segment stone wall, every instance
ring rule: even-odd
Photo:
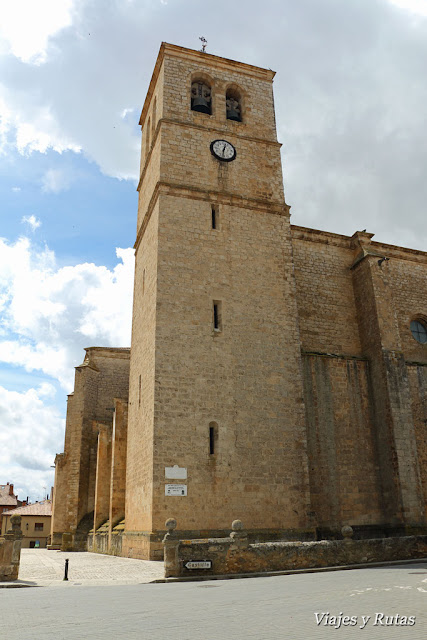
[[[311,506],[320,537],[330,537],[346,523],[369,530],[370,526],[384,523],[378,486],[375,440],[373,433],[374,427],[371,413],[368,362],[361,358],[321,355],[304,353],[303,359],[311,499]]]
[[[373,242],[371,233],[357,232],[351,237],[299,227],[291,227],[299,324],[302,350],[312,513],[319,535],[333,535],[340,523],[350,523],[379,534],[425,531],[427,492],[425,423],[427,416],[426,373],[427,369],[427,345],[416,342],[410,331],[410,320],[427,317],[425,286],[427,261],[425,253]]]
[[[277,542],[250,544],[245,533],[241,528],[241,521],[234,521],[231,535],[226,538],[198,540],[179,540],[179,533],[170,529],[164,540],[165,552],[165,577],[186,577],[235,574],[244,574],[375,563],[422,558],[427,556],[427,536],[410,536],[398,538],[352,540],[352,527],[343,527],[344,539],[339,540],[311,542]]]

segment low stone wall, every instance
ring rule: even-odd
[[[12,515],[10,519],[11,528],[7,532],[0,540],[0,581],[12,581],[17,580],[19,571],[20,559],[23,534],[21,530],[21,516],[17,515]]]
[[[361,540],[352,540],[353,530],[349,527],[343,527],[342,531],[344,539],[313,542],[275,542],[250,544],[240,521],[234,521],[232,525],[233,530],[228,538],[217,538],[201,540],[180,540],[174,519],[169,519],[166,524],[168,531],[164,539],[165,557],[165,577],[182,577],[265,572],[361,564],[421,558],[427,556],[427,536],[409,536],[405,537]]]

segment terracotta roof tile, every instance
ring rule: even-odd
[[[10,485],[0,485],[0,505],[3,506],[13,506],[17,505],[17,497],[14,495],[10,495],[9,490],[10,492]],[[4,489],[1,487],[4,486]]]
[[[32,515],[39,516],[52,516],[52,506],[51,501],[44,501],[42,502],[36,502],[36,503],[20,507],[3,513],[2,515],[17,515],[28,516]]]

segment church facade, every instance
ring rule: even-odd
[[[276,136],[272,71],[164,43],[160,50],[141,115],[142,141],[137,228],[132,338],[131,349],[88,348],[84,363],[76,369],[75,391],[69,398],[64,454],[57,455],[51,547],[91,549],[148,559],[160,558],[166,518],[175,517],[183,538],[227,535],[232,519],[241,519],[253,540],[333,538],[346,523],[363,537],[426,531],[427,465],[427,253],[374,242],[370,233],[357,231],[351,237],[290,225],[290,211],[284,197],[279,143]]]

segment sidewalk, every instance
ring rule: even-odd
[[[18,580],[11,583],[0,582],[0,587],[18,587],[53,586],[58,587],[100,585],[123,585],[147,583],[164,578],[164,566],[162,562],[139,560],[85,552],[65,552],[42,549],[22,549],[21,554],[21,560]],[[65,558],[69,558],[68,582],[64,581]]]

